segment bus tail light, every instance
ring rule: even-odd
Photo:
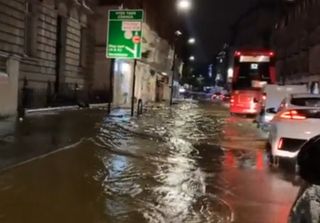
[[[291,111],[286,111],[281,114],[280,117],[280,118],[284,119],[299,120],[305,120],[307,117],[298,113],[298,111],[294,110],[289,110]]]
[[[234,96],[231,96],[230,102],[232,105],[235,101]]]

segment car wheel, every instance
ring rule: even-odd
[[[272,153],[272,149],[270,144],[268,143],[266,146],[266,151],[270,167],[271,166],[278,166],[279,164],[279,158],[273,155]]]
[[[295,167],[295,173],[298,174],[300,173],[300,166],[296,164]]]
[[[294,163],[294,166],[295,174],[299,174],[300,170],[300,167],[297,161],[297,159]]]

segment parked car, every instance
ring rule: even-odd
[[[297,159],[299,167],[299,174],[304,181],[304,183],[301,187],[297,198],[292,208],[289,218],[288,223],[320,223],[320,167],[319,163],[320,157],[320,134],[305,143],[298,155]]]
[[[284,99],[281,103],[279,109],[271,108],[269,111],[276,114],[270,124],[269,139],[267,149],[271,162],[275,162],[281,158],[287,158],[292,159],[296,158],[302,145],[304,145],[308,140],[317,135],[320,134],[320,95],[306,94],[292,94]]]
[[[217,92],[213,94],[211,98],[212,101],[227,102],[229,102],[231,98],[231,95],[229,93],[223,92]]]
[[[212,101],[218,101],[222,100],[223,96],[224,95],[220,92],[217,92],[213,94],[211,98]]]

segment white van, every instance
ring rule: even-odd
[[[278,85],[266,85],[263,90],[265,95],[264,109],[262,110],[260,115],[257,118],[258,126],[262,128],[263,129],[267,129],[268,126],[270,122],[273,118],[275,114],[275,112],[273,108],[278,108],[283,99],[287,97],[287,96],[291,94],[302,93],[308,93],[308,90],[307,85],[282,85],[284,86]]]

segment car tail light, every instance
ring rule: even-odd
[[[279,150],[282,149],[283,143],[283,139],[281,138],[278,142],[278,146],[277,147]]]
[[[280,116],[280,118],[284,119],[299,120],[305,120],[307,117],[298,113],[299,112],[295,110],[291,110],[289,111],[283,112]]]
[[[269,51],[269,56],[271,57],[275,56],[275,54],[272,50],[270,53]]]
[[[236,51],[235,54],[235,56],[239,57],[240,55],[241,57],[241,52],[240,51]]]

